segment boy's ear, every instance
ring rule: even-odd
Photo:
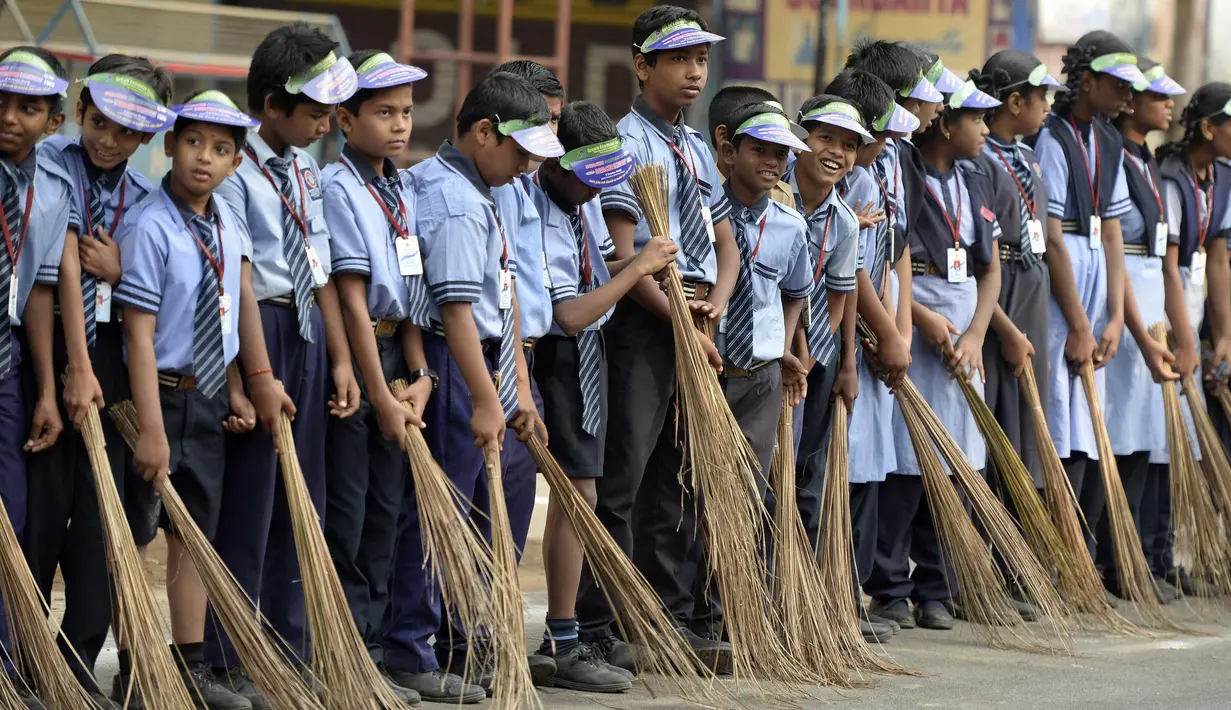
[[[338,106],[335,113],[336,120],[340,129],[345,134],[349,134],[353,129],[357,117],[344,107]]]
[[[490,119],[484,118],[473,124],[470,128],[470,132],[474,134],[480,146],[485,146],[490,141],[494,141],[497,129],[494,123]]]
[[[228,171],[228,177],[233,176],[235,172],[243,161],[244,155],[243,151],[236,151],[236,152],[231,165]]]
[[[56,134],[62,126],[66,117],[65,113],[61,111],[50,115],[47,122],[44,132],[44,136],[50,136]]]
[[[263,117],[267,119],[276,119],[284,117],[285,113],[274,105],[272,101],[273,97],[272,93],[265,95],[263,107]]]
[[[720,158],[725,165],[731,166],[734,164],[737,153],[737,149],[733,143],[724,139],[720,144],[719,147]]]
[[[633,66],[635,74],[640,82],[645,82],[648,78],[650,73],[651,67],[644,54],[639,53],[634,56]]]
[[[173,157],[175,141],[175,133],[172,131],[167,131],[164,135],[164,153],[166,157],[171,158]]]
[[[85,107],[83,102],[79,99],[76,104],[75,115],[75,119],[79,125],[84,125],[84,115]]]

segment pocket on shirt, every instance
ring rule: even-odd
[[[780,275],[780,271],[774,268],[758,262],[753,262],[751,266],[753,273],[761,277],[771,280],[776,286]]]

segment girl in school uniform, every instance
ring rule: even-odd
[[[1120,113],[1130,101],[1132,84],[1144,80],[1129,46],[1110,32],[1096,31],[1083,36],[1067,50],[1063,63],[1068,91],[1058,95],[1034,146],[1042,176],[1048,189],[1047,230],[1049,244],[1062,239],[1066,249],[1048,255],[1053,288],[1048,317],[1049,398],[1047,402],[1049,429],[1087,522],[1086,543],[1094,555],[1094,531],[1106,502],[1097,465],[1087,465],[1098,458],[1089,408],[1080,379],[1081,369],[1089,362],[1100,368],[1118,351],[1123,323],[1123,258],[1119,219],[1132,209],[1122,165],[1121,136],[1107,121]],[[1094,376],[1101,397],[1104,390],[1104,370],[1097,369]],[[1066,269],[1071,270],[1072,280],[1055,278]]]
[[[981,153],[988,130],[984,122],[984,112],[1001,104],[968,81],[945,99],[943,113],[917,141],[927,169],[918,226],[911,236],[914,339],[909,375],[975,468],[985,467],[986,447],[954,375],[969,378],[982,395],[983,385],[982,351],[985,334],[999,294],[1000,262],[995,257],[1000,228],[991,209],[992,186],[989,174],[972,160]],[[952,569],[942,555],[924,493],[919,466],[901,411],[895,411],[893,422],[897,468],[880,486],[878,541],[873,572],[865,588],[881,607],[901,608],[909,598],[914,602],[916,623],[923,628],[952,629],[953,619],[946,607],[951,605]]]
[[[1137,67],[1147,73],[1147,83],[1134,84],[1132,110],[1115,120],[1123,139],[1124,172],[1131,198],[1130,209],[1120,220],[1124,246],[1124,264],[1127,277],[1125,309],[1126,332],[1121,334],[1119,355],[1106,365],[1108,429],[1130,509],[1142,535],[1146,533],[1141,515],[1146,499],[1157,510],[1158,478],[1166,475],[1166,465],[1169,459],[1162,388],[1157,381],[1179,379],[1170,371],[1165,378],[1155,370],[1161,362],[1172,358],[1165,344],[1152,339],[1147,329],[1165,319],[1163,264],[1168,238],[1167,218],[1156,160],[1144,142],[1149,132],[1170,127],[1174,98],[1186,91],[1165,74],[1163,67],[1152,60],[1141,58]],[[1098,559],[1107,589],[1122,598],[1112,544],[1099,544]],[[1159,593],[1164,602],[1174,598],[1175,590],[1160,578],[1158,582]],[[1110,540],[1110,524],[1105,515],[1096,534],[1100,540]]]
[[[1197,346],[1197,329],[1208,333],[1212,347],[1205,373],[1206,386],[1221,387],[1231,354],[1231,268],[1228,261],[1227,238],[1231,231],[1231,210],[1227,209],[1231,190],[1231,168],[1224,161],[1231,157],[1231,84],[1216,82],[1198,88],[1180,117],[1184,137],[1159,149],[1160,173],[1169,230],[1167,251],[1163,261],[1163,276],[1166,292],[1166,313],[1176,345],[1175,370],[1201,378]],[[1169,478],[1156,477],[1156,510],[1142,509],[1142,543],[1153,574],[1183,588],[1186,594],[1195,591],[1184,573],[1174,566],[1171,546],[1170,495]],[[1223,418],[1221,407],[1213,406],[1209,410],[1216,423]]]

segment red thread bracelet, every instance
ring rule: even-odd
[[[253,371],[247,374],[247,378],[251,379],[258,376],[268,374],[272,374],[273,372],[271,368],[265,368]]]

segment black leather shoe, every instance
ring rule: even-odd
[[[557,672],[557,663],[551,656],[540,653],[533,653],[528,656],[527,661],[533,683],[537,687],[552,687],[554,678]]]
[[[951,630],[954,626],[955,622],[953,617],[942,602],[936,601],[927,601],[915,607],[914,612],[916,624],[921,628],[936,630]]]
[[[482,702],[486,697],[486,692],[482,687],[464,682],[459,676],[438,669],[427,673],[414,673],[395,671],[389,671],[389,676],[397,686],[417,692],[425,702],[464,704],[474,704]]]
[[[243,697],[251,703],[253,710],[273,710],[272,704],[262,696],[249,675],[239,665],[229,669],[214,668],[215,675],[223,685],[234,693]]]
[[[113,679],[112,692],[110,698],[118,705],[129,708],[127,710],[145,710],[144,702],[139,693],[138,689],[130,676],[117,674]],[[125,698],[130,684],[133,685],[131,697]],[[127,705],[124,704],[127,698]]]
[[[705,669],[716,675],[730,675],[732,671],[731,643],[717,639],[700,636],[688,628],[680,628],[679,632],[692,649]]]
[[[1154,578],[1157,597],[1160,603],[1167,604],[1177,599],[1178,595],[1178,590],[1171,583],[1164,579]]]
[[[629,691],[632,686],[631,680],[624,674],[628,672],[605,663],[587,644],[580,644],[566,652],[555,657],[556,671],[554,682],[556,687],[585,692],[604,693],[619,693]]]
[[[1034,622],[1038,620],[1039,616],[1037,610],[1030,602],[1014,597],[1013,600],[1016,610],[1023,620],[1027,622]]]
[[[899,623],[890,619],[871,613],[865,609],[861,609],[861,616],[863,620],[873,624],[880,624],[889,626],[895,635],[901,631],[901,627]]]
[[[911,613],[907,600],[903,599],[890,599],[888,600],[873,600],[868,609],[868,613],[896,623],[903,629],[915,628],[915,620]]]
[[[213,669],[209,665],[202,662],[181,669],[181,675],[195,706],[203,710],[252,710],[252,702],[232,691],[214,675]]]
[[[607,664],[623,669],[630,673],[636,674],[636,661],[637,657],[635,647],[610,633],[606,636],[587,642]]]
[[[1165,577],[1166,581],[1175,587],[1181,590],[1185,596],[1196,596],[1200,591],[1193,580],[1183,568],[1173,568]],[[1207,589],[1203,590],[1208,594],[1217,594],[1217,589],[1209,588],[1213,586],[1206,584]]]
[[[884,643],[890,640],[894,636],[892,627],[887,624],[872,623],[861,618],[858,623],[864,640],[869,643]]]

